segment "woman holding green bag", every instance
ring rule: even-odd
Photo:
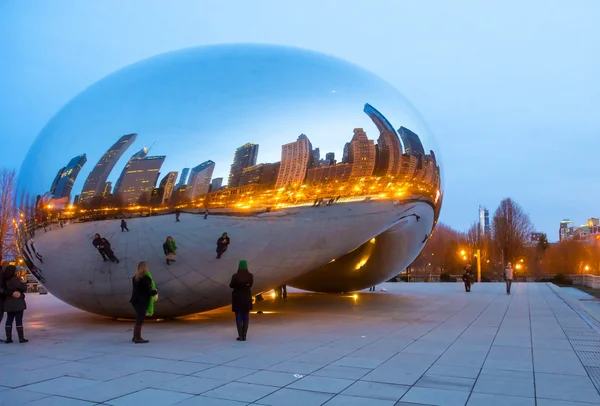
[[[146,262],[143,261],[138,264],[137,270],[132,280],[133,288],[130,302],[134,308],[136,313],[136,321],[132,341],[135,343],[148,343],[149,341],[142,338],[141,334],[142,326],[146,316],[152,316],[154,312],[154,303],[158,298],[158,291],[150,273]]]

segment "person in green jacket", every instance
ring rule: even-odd
[[[175,256],[177,253],[177,248],[176,244],[174,240],[171,236],[168,236],[164,244],[163,245],[163,249],[166,256],[166,262],[168,266],[172,262],[176,262],[175,260]]]

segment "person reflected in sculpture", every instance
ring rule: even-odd
[[[207,208],[204,212],[204,220],[205,220],[207,219],[209,214],[209,210]]]
[[[169,235],[163,245],[163,249],[164,253],[166,256],[166,261],[167,265],[171,265],[171,262],[176,262],[175,257],[177,253],[177,247],[174,239],[170,236]]]
[[[181,210],[177,209],[175,212],[175,214],[176,222],[180,222],[180,220]]]
[[[229,238],[227,233],[226,232],[222,234],[222,235],[217,241],[217,250],[216,248],[217,255],[217,259],[220,259],[222,256],[227,250],[230,243],[230,238]]]
[[[147,343],[150,341],[145,339],[141,336],[143,323],[147,315],[151,317],[154,313],[154,303],[158,298],[158,291],[150,273],[146,262],[142,261],[138,265],[136,272],[132,279],[132,293],[130,301],[136,313],[136,319],[132,341],[135,343]]]
[[[464,283],[465,290],[466,292],[470,292],[473,279],[471,264],[467,264],[464,268],[464,272],[462,276],[462,280]]]
[[[12,326],[14,321],[16,328],[20,343],[25,343],[29,341],[24,337],[23,322],[23,316],[26,309],[25,294],[27,288],[26,284],[16,275],[16,268],[13,264],[6,267],[3,273],[2,282],[2,288],[8,292],[12,291],[13,294],[6,296],[5,294],[4,303],[4,310],[7,314],[6,325],[5,323],[6,339],[5,343],[12,343]],[[13,292],[19,292],[18,298]]]
[[[113,250],[112,250],[110,242],[105,238],[101,237],[97,232],[94,237],[93,244],[99,252],[105,262],[109,260],[115,263],[119,263],[120,262],[115,255]]]
[[[513,279],[514,275],[514,270],[511,263],[509,262],[504,272],[504,274],[506,285],[506,291],[507,295],[510,295],[510,292]]]
[[[238,334],[237,341],[246,341],[249,322],[249,312],[253,309],[251,289],[253,285],[253,276],[248,269],[248,265],[246,260],[240,260],[238,267],[238,271],[232,275],[230,286],[232,289],[232,310],[235,314],[237,330]]]
[[[126,229],[127,232],[129,232],[129,230],[127,226],[127,223],[125,219],[122,219],[121,222],[121,230],[123,233]]]

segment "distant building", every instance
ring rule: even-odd
[[[188,195],[191,200],[208,193],[211,182],[213,172],[215,168],[215,162],[208,160],[191,169],[190,176],[188,182]]]
[[[318,148],[316,148],[312,150],[311,155],[311,161],[309,164],[309,168],[318,168],[320,165],[320,149]]]
[[[133,155],[131,157],[126,164],[115,184],[113,191],[113,194],[119,194],[125,189],[122,189],[122,184],[126,173],[133,162],[145,158],[148,152],[148,148],[145,147]]]
[[[121,187],[119,193],[125,205],[133,205],[148,202],[158,179],[160,169],[166,157],[164,156],[151,156],[140,159],[130,160],[121,180]]]
[[[376,160],[376,148],[373,140],[369,140],[366,134],[362,128],[354,128],[354,135],[349,145],[347,163],[352,164],[352,172],[350,175],[351,178],[355,178],[368,177],[372,176],[375,168]]]
[[[104,195],[106,181],[117,162],[135,140],[138,134],[129,134],[123,136],[105,152],[88,176],[80,195],[80,201],[84,202],[96,196]]]
[[[336,164],[335,153],[333,152],[328,152],[327,154],[326,152],[325,160],[329,161],[329,166],[332,166]]]
[[[73,158],[62,171],[55,188],[53,195],[55,199],[65,198],[69,200],[73,185],[84,164],[87,162],[86,153]]]
[[[394,128],[384,116],[370,104],[365,104],[364,111],[371,119],[380,132],[377,144],[377,161],[374,174],[378,176],[396,176],[400,172],[402,149],[399,137]]]
[[[273,185],[276,181],[280,167],[280,162],[274,163],[259,164],[244,169],[241,176],[239,186],[245,186],[253,184]]]
[[[342,163],[348,163],[348,158],[349,154],[350,144],[348,141],[344,146],[342,159]]]
[[[409,181],[413,179],[416,175],[417,161],[416,157],[404,154],[401,158],[401,162],[399,176],[400,180]]]
[[[339,164],[333,166],[314,168],[309,169],[307,173],[306,182],[316,184],[333,182],[334,181],[344,181],[349,180],[353,171],[353,164]]]
[[[479,205],[479,230],[481,234],[482,235],[486,235],[490,234],[491,230],[490,220],[489,215],[489,210],[483,206]]]
[[[180,188],[182,186],[187,184],[188,175],[190,170],[190,168],[183,168],[180,178],[177,184],[176,183],[176,188]]]
[[[276,188],[280,188],[292,184],[301,184],[306,177],[312,156],[312,145],[306,135],[301,134],[295,142],[282,145],[281,164],[276,183]]]
[[[559,241],[564,241],[572,238],[574,233],[575,228],[572,223],[570,219],[565,219],[560,222],[559,231]]]
[[[159,188],[162,189],[161,193],[161,197],[160,204],[162,205],[166,204],[170,200],[174,190],[177,179],[178,172],[172,171],[166,174],[160,182]]]
[[[50,190],[50,194],[54,195],[62,174],[66,168],[67,167],[62,167],[57,173],[52,183]]]
[[[579,227],[575,227],[570,220],[566,219],[561,221],[559,231],[559,240],[564,241],[572,239],[586,243],[594,243],[600,239],[600,222],[598,218],[590,218],[585,225]]]
[[[256,165],[258,153],[259,145],[250,143],[248,143],[236,149],[228,180],[228,187],[237,187],[239,184],[243,169]]]
[[[221,190],[223,187],[223,178],[221,177],[217,178],[216,178],[211,181],[210,190],[211,192]]]
[[[104,187],[101,194],[102,197],[105,197],[110,195],[112,191],[112,182],[105,182]]]
[[[73,200],[73,204],[75,205],[79,204],[80,196],[81,195],[75,195],[74,199]]]
[[[418,135],[412,131],[404,127],[401,127],[397,130],[404,145],[405,153],[409,155],[420,156],[424,156],[425,154],[424,148],[420,139]]]

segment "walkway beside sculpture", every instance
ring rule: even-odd
[[[501,283],[475,284],[468,294],[460,283],[390,283],[378,286],[378,291],[344,295],[308,294],[289,289],[287,301],[266,300],[254,306],[264,313],[252,315],[252,341],[236,342],[229,307],[175,321],[146,323],[145,329],[153,340],[143,347],[130,342],[131,323],[113,321],[77,310],[49,296],[29,295],[26,327],[31,341],[26,346],[0,345],[4,368],[0,378],[0,404],[26,404],[33,401],[70,405],[83,401],[121,406],[140,403],[223,406],[260,405],[398,405],[415,404],[442,405],[531,405],[550,406],[559,405],[581,406],[600,403],[598,374],[600,354],[600,335],[561,296],[563,292],[543,283],[514,283],[510,297]]]

